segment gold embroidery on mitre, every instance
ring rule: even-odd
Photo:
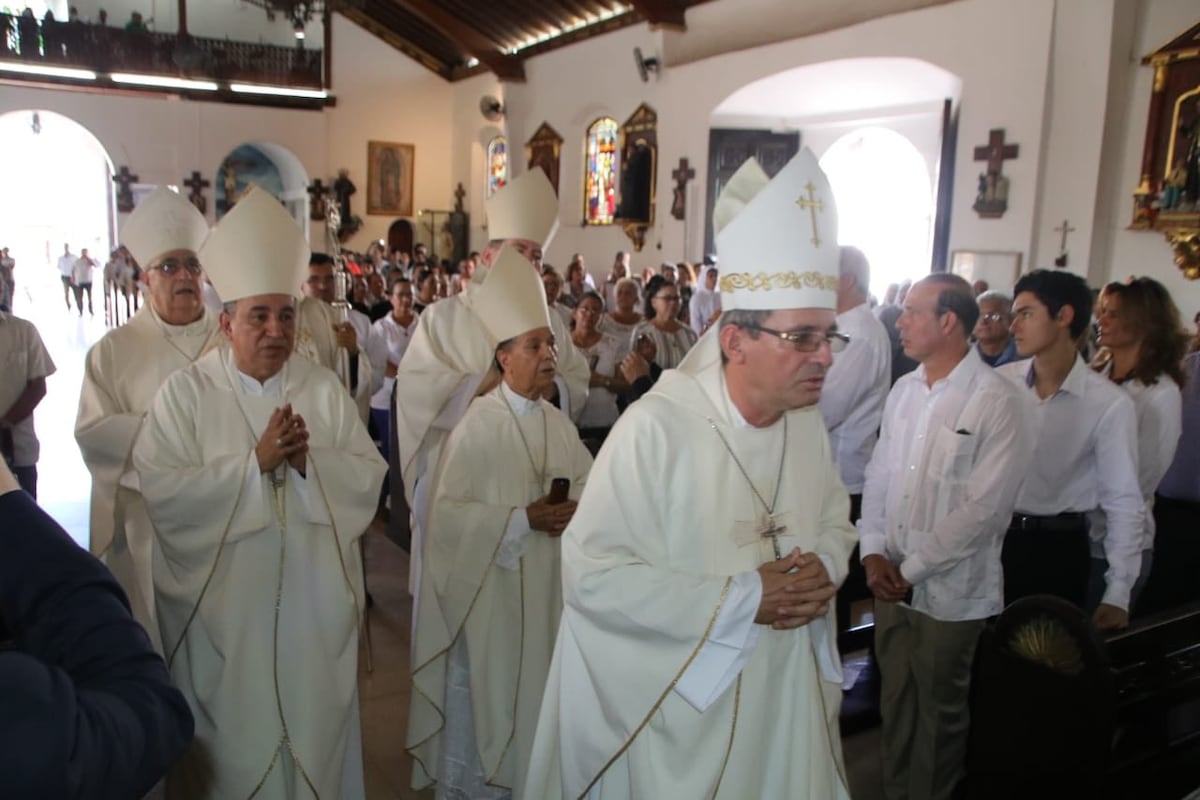
[[[748,291],[762,291],[796,289],[816,289],[828,291],[837,291],[838,276],[814,271],[806,272],[780,272],[771,274],[760,272],[754,274],[746,273],[732,273],[721,276],[719,284],[721,292]]]

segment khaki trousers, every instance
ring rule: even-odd
[[[881,673],[881,739],[884,796],[889,800],[940,800],[950,797],[963,776],[969,720],[968,693],[971,668],[977,642],[986,621],[940,621],[903,605],[875,600],[875,633],[876,657]]]

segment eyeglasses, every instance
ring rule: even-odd
[[[189,257],[182,260],[174,258],[165,259],[157,265],[151,268],[160,271],[165,275],[170,276],[175,274],[182,269],[192,276],[198,276],[202,271],[202,267],[200,261],[195,257]]]
[[[756,330],[769,334],[792,344],[798,352],[815,352],[820,349],[821,345],[828,343],[831,353],[837,353],[843,351],[850,341],[850,336],[839,332],[823,332],[814,330],[804,331],[781,331],[761,326],[754,326],[750,329]]]
[[[1008,315],[1000,312],[994,312],[992,313],[982,314],[980,318],[981,321],[987,323],[995,323],[1007,320]]]

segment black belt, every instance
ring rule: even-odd
[[[1083,512],[1066,512],[1055,515],[1042,516],[1014,513],[1008,530],[1026,531],[1057,532],[1071,532],[1088,529],[1087,515]]]

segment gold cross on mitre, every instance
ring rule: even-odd
[[[818,235],[817,218],[817,211],[824,211],[824,202],[815,196],[816,186],[810,181],[804,186],[808,194],[807,198],[803,197],[797,198],[795,204],[801,208],[807,208],[810,212],[813,231],[813,236],[811,240],[815,247],[819,247],[821,242]]]

